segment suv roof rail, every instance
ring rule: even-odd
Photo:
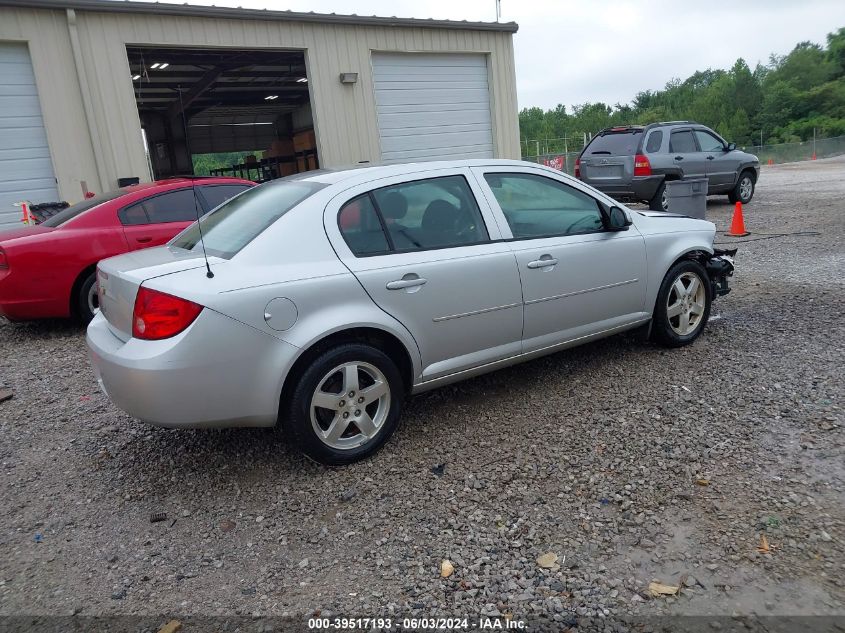
[[[698,124],[694,121],[684,120],[679,120],[675,121],[666,121],[658,122],[651,125],[660,125],[683,124]]]

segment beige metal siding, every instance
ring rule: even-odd
[[[497,157],[516,158],[520,155],[511,33],[506,32],[350,25],[139,14],[104,13],[77,11],[76,24],[87,83],[81,86],[91,97],[91,119],[88,126],[73,60],[66,13],[53,11],[0,8],[0,39],[29,40],[47,130],[62,195],[71,201],[79,198],[79,180],[87,179],[93,190],[113,188],[118,177],[135,176],[146,179],[147,169],[126,52],[126,44],[176,46],[305,49],[319,157],[325,167],[380,161],[380,153],[370,51],[427,52],[475,52],[489,55],[494,152]],[[344,86],[338,79],[340,72],[358,72],[358,83]],[[107,183],[96,183],[95,155],[101,157],[99,166]]]

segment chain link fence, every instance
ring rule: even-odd
[[[845,136],[804,141],[804,142],[741,147],[742,150],[757,155],[762,165],[766,165],[805,161],[841,155],[845,155]],[[574,176],[575,161],[581,152],[577,151],[561,152],[553,152],[529,155],[523,155],[522,160],[546,165]],[[528,141],[528,146],[531,147],[532,141]],[[527,142],[523,141],[523,147]]]

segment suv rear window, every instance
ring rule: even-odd
[[[588,145],[585,154],[611,155],[615,156],[624,155],[635,155],[643,132],[641,129],[635,129],[615,132],[611,131],[607,131],[595,137]]]
[[[229,200],[201,218],[202,235],[206,251],[210,254],[229,259],[286,213],[327,185],[313,181],[291,180],[277,180],[261,186],[256,186]],[[195,222],[170,242],[170,246],[193,251],[201,251],[199,224]]]

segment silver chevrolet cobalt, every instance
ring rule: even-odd
[[[632,210],[569,176],[539,165],[503,160],[464,160],[312,172],[254,187],[223,204],[163,246],[103,260],[98,266],[99,312],[88,327],[87,340],[99,384],[120,408],[148,423],[168,427],[280,426],[309,457],[328,464],[349,463],[378,451],[396,429],[405,396],[638,327],[671,348],[692,343],[705,328],[714,296],[726,293],[733,265],[728,253],[713,250],[714,224],[670,213]]]

